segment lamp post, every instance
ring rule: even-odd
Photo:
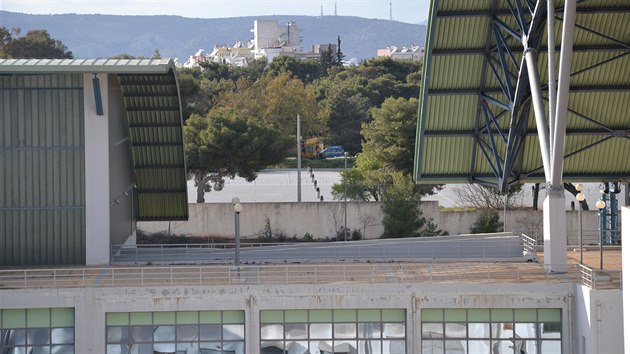
[[[344,241],[347,241],[347,177],[348,179],[347,172],[347,162],[348,152],[344,152],[344,171],[346,175],[344,179]]]
[[[603,244],[602,215],[602,211],[605,207],[606,203],[602,200],[601,199],[597,201],[596,206],[598,210],[598,225],[599,241],[600,263],[600,271],[603,271]]]
[[[240,272],[240,262],[240,213],[242,210],[242,206],[239,198],[236,197],[232,199],[233,207],[235,214],[235,265]]]
[[[582,194],[583,186],[581,183],[578,183],[575,188],[579,192],[576,196],[576,200],[578,201],[578,234],[579,240],[580,260],[580,264],[583,265],[583,237],[582,214],[582,207],[581,202],[585,201],[585,196],[583,192]]]

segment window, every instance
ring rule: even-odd
[[[422,339],[422,354],[462,353],[473,354],[542,354],[561,353],[561,309],[423,309],[421,313]]]
[[[108,354],[201,354],[245,354],[244,342],[245,330],[245,318],[244,311],[182,311],[178,312],[149,312],[107,313],[107,333],[106,337]]]
[[[72,354],[74,350],[74,308],[42,308],[28,309],[10,309],[0,310],[0,353],[67,353]]]
[[[261,332],[261,354],[275,353],[328,354],[352,353],[365,354],[406,354],[406,311],[402,309],[340,309],[338,310],[264,310],[260,312]]]

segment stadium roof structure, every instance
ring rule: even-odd
[[[166,59],[0,59],[0,75],[77,74],[115,74],[121,87],[129,131],[134,178],[138,199],[138,220],[143,221],[172,220],[188,220],[188,212],[183,137],[182,104],[173,60]]]
[[[536,122],[536,101],[528,75],[539,74],[541,104],[548,113],[549,99],[555,104],[555,93],[550,98],[548,77],[555,77],[556,65],[549,76],[548,57],[561,49],[564,15],[564,1],[556,1],[553,17],[554,43],[550,52],[547,29],[547,1],[523,0],[433,0],[430,7],[417,135],[414,179],[420,184],[475,183],[494,185],[503,190],[514,184],[545,181],[545,165],[540,142],[551,136],[549,144],[554,145],[555,118],[551,112],[548,121]],[[624,179],[630,176],[630,52],[630,7],[627,0],[577,0],[572,50],[568,80],[568,103],[566,117],[566,134],[559,143],[564,146],[559,170],[564,181],[607,181]],[[526,58],[528,52],[534,55],[536,66],[528,70]],[[552,80],[551,85],[562,85],[560,80]],[[547,133],[540,123],[546,123]]]

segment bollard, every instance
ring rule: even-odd
[[[314,183],[314,187],[316,190],[317,186],[317,180],[315,180]]]
[[[320,198],[321,203],[322,202],[324,201],[324,197],[322,195]]]
[[[318,186],[316,189],[317,195],[317,199],[320,199],[320,189]]]

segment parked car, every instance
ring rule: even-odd
[[[322,158],[326,158],[343,157],[344,155],[344,148],[341,146],[333,146],[326,148],[319,153],[319,157]]]

